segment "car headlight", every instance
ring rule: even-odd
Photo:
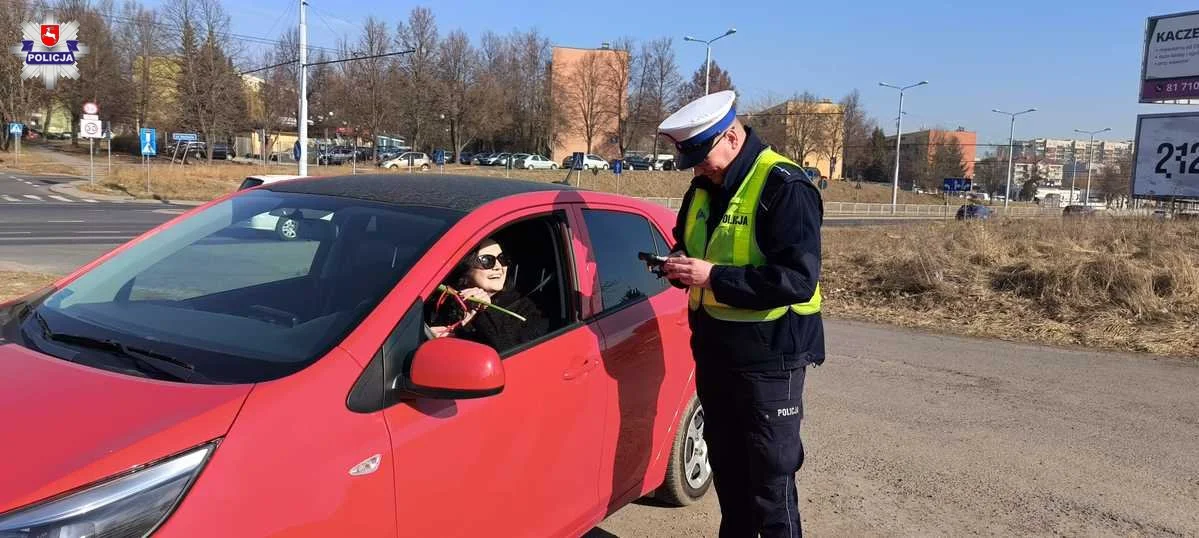
[[[215,445],[209,444],[137,471],[95,485],[83,490],[0,515],[0,538],[58,538],[79,537],[98,538],[139,537],[146,536],[160,524],[179,502],[203,466]]]

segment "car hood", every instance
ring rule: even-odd
[[[4,431],[0,452],[0,513],[68,491],[225,435],[253,385],[195,385],[140,378],[71,363],[15,345],[0,345],[0,422]]]

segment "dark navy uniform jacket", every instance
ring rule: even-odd
[[[767,261],[766,265],[753,267],[715,266],[710,276],[711,288],[719,302],[736,307],[759,310],[805,302],[811,299],[820,276],[823,208],[819,191],[799,167],[785,163],[774,167],[767,179],[756,215],[756,240]],[[689,314],[692,336],[692,347],[696,362],[704,367],[737,371],[765,371],[792,368],[810,363],[822,364],[825,357],[823,324],[819,314],[802,316],[790,311],[779,319],[767,322],[729,322],[712,318],[702,308]],[[689,205],[696,189],[708,190],[712,215],[724,215],[729,200],[739,187],[760,152],[768,147],[747,127],[746,141],[726,172],[723,184],[717,186],[704,176],[696,176],[684,197],[674,232],[675,251],[685,251],[684,227]],[[710,235],[721,219],[712,217],[707,221]],[[691,257],[701,258],[703,253],[687,253]],[[681,282],[671,281],[673,286],[686,288]]]

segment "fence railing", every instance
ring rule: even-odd
[[[881,203],[835,202],[824,202],[825,216],[907,217],[940,218],[953,218],[961,204],[946,205],[930,204],[897,204],[893,212],[891,204]],[[1010,206],[1006,209],[1000,205],[987,206],[996,216],[1029,217],[1060,215],[1061,209],[1057,207],[1043,206]],[[675,210],[681,209],[682,198],[652,197],[642,197],[643,200]]]

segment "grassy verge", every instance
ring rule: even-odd
[[[938,222],[893,227],[831,228],[824,231],[824,286],[829,316],[894,324],[976,336],[1195,358],[1199,351],[1199,225],[1118,219],[1098,219],[1085,221],[1003,220],[985,224]]]
[[[231,165],[222,163],[217,165],[185,165],[154,164],[149,167],[150,190],[147,191],[147,172],[141,165],[130,165],[114,166],[112,173],[95,184],[80,186],[81,190],[100,194],[132,196],[136,198],[154,199],[207,201],[234,191],[246,176],[261,173],[261,168],[248,165]]]
[[[7,301],[33,291],[56,280],[59,276],[42,273],[0,270],[0,303]]]

